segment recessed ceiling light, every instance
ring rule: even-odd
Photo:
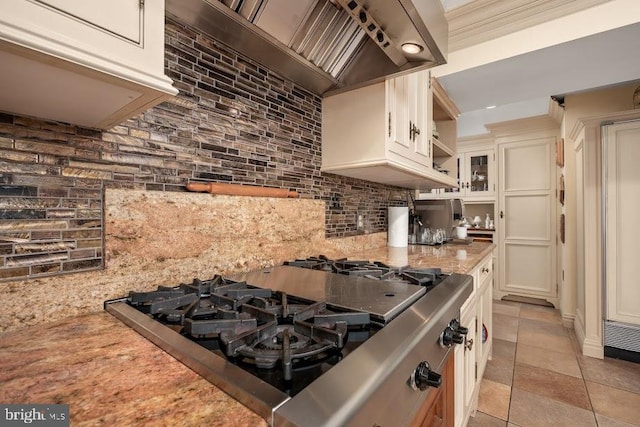
[[[415,43],[405,43],[401,45],[402,50],[406,53],[411,54],[417,54],[421,52],[424,48],[420,45]]]
[[[491,106],[487,106],[486,109],[492,109],[496,108],[496,105],[489,105]]]

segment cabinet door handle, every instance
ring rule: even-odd
[[[465,344],[465,348],[470,351],[471,351],[474,343],[473,339],[467,339]]]
[[[502,217],[503,219],[504,215],[503,210],[502,212],[501,210],[499,215],[501,219]]]
[[[488,273],[490,270],[486,267],[484,267],[480,270],[484,273]]]
[[[420,135],[420,130],[415,124],[410,121],[409,124],[409,128],[410,140],[414,141],[414,143],[416,139],[416,135]]]

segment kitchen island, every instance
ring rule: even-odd
[[[20,329],[0,335],[0,403],[65,403],[70,405],[71,425],[163,425],[264,426],[267,422],[113,317],[104,311]],[[440,267],[446,272],[468,273],[493,250],[494,245],[486,243],[474,243],[470,245],[445,245],[440,247],[416,246],[401,249],[384,247],[343,254],[349,258],[377,260],[396,266],[408,264],[415,267]]]

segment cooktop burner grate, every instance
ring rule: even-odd
[[[383,263],[378,261],[350,260],[343,258],[334,260],[330,259],[323,255],[315,257],[311,257],[304,259],[298,259],[291,261],[285,261],[283,265],[319,270],[328,271],[339,274],[363,277],[384,281],[403,282],[426,287],[428,291],[435,286],[448,276],[439,268],[412,269],[407,266],[401,267],[392,267]]]
[[[220,351],[229,359],[240,365],[252,365],[259,369],[280,369],[284,382],[290,382],[293,378],[295,367],[317,363],[335,356],[343,357],[340,353],[344,349],[349,331],[357,332],[368,328],[372,324],[369,313],[331,310],[325,302],[315,302],[290,296],[283,292],[251,286],[245,282],[238,282],[217,276],[207,281],[194,280],[192,284],[182,284],[173,288],[161,286],[154,292],[130,292],[128,303],[197,342],[216,341],[215,348]]]

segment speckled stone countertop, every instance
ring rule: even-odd
[[[5,404],[18,403],[62,403],[70,405],[70,426],[204,426],[256,427],[268,425],[264,420],[165,352],[106,312],[73,317],[50,323],[37,325],[2,334],[0,338],[0,402]]]
[[[218,426],[267,426],[264,420],[113,317],[104,311],[27,327],[0,334],[0,403],[64,403],[70,405],[71,426],[127,425]],[[441,247],[413,246],[406,248],[393,248],[383,247],[345,253],[346,257],[382,261],[395,266],[408,265],[416,267],[440,267],[445,271],[467,273],[495,247],[491,243],[473,243],[469,245],[445,245]]]
[[[494,243],[480,242],[474,242],[468,245],[452,244],[447,244],[439,246],[410,245],[406,248],[383,247],[365,250],[348,254],[348,258],[359,258],[380,261],[394,267],[399,267],[408,265],[415,268],[440,268],[445,272],[468,273],[484,258],[493,251],[495,247]]]

